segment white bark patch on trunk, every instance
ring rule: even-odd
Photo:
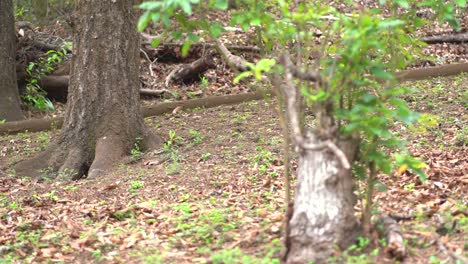
[[[298,182],[294,204],[294,211],[290,221],[290,247],[286,263],[307,263],[311,261],[318,263],[325,262],[332,252],[334,244],[344,248],[354,241],[353,234],[356,228],[356,222],[354,218],[354,210],[355,198],[353,193],[352,178],[350,171],[343,168],[334,155],[326,150],[315,151],[305,150],[299,155]]]

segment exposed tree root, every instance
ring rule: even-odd
[[[381,237],[385,238],[387,242],[387,245],[385,249],[385,252],[400,261],[405,257],[407,252],[404,242],[403,234],[399,227],[398,223],[393,219],[387,215],[382,215],[377,224],[377,229]]]

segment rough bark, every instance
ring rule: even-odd
[[[88,0],[76,0],[76,17],[74,32],[74,56],[72,60],[71,75],[67,109],[62,130],[57,140],[49,146],[46,150],[30,160],[21,162],[15,166],[18,175],[39,176],[41,169],[49,168],[65,178],[78,179],[87,174],[90,177],[100,176],[112,169],[121,159],[129,153],[138,137],[144,140],[147,146],[153,146],[159,142],[154,141],[145,129],[143,117],[140,110],[138,89],[139,89],[138,67],[139,45],[132,0],[110,1]]]
[[[13,8],[13,4],[12,0],[2,0],[0,3],[0,81],[0,120],[13,121],[23,119],[23,115],[21,110],[16,78],[15,54],[16,48],[15,29]]]
[[[316,151],[312,150],[303,150],[298,160],[298,180],[293,213],[289,223],[288,252],[285,263],[307,263],[312,260],[316,263],[324,263],[333,252],[333,246],[337,245],[342,249],[346,248],[355,242],[358,232],[358,226],[354,214],[354,207],[356,200],[353,191],[353,179],[349,169],[344,169],[335,155],[326,149]],[[347,155],[348,161],[352,161],[358,143],[351,141],[338,144]]]

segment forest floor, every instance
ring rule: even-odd
[[[144,153],[133,152],[132,156],[135,162],[118,165],[113,173],[103,178],[70,182],[49,178],[46,171],[42,179],[0,177],[0,263],[20,262],[111,263],[278,263],[283,249],[282,245],[284,202],[283,165],[281,151],[282,134],[275,112],[276,101],[269,99],[244,103],[238,105],[178,112],[145,119],[149,126],[167,142],[165,148]],[[468,125],[468,74],[408,83],[409,87],[418,88],[417,92],[406,97],[414,109],[426,114],[426,125],[404,130],[396,126],[394,132],[399,133],[407,140],[411,153],[427,162],[427,181],[421,183],[417,176],[407,171],[379,177],[381,189],[376,194],[377,210],[402,219],[400,223],[407,243],[409,256],[401,263],[464,263],[454,261],[468,259],[468,206]],[[10,163],[26,158],[45,148],[59,131],[53,131],[0,136],[0,167],[6,172]],[[330,263],[395,263],[384,251],[379,239],[362,240],[362,246],[336,256]],[[356,211],[359,218],[364,187],[363,182],[358,182]]]
[[[152,130],[167,142],[163,148],[142,153],[136,147],[131,154],[131,162],[122,163],[111,173],[103,178],[64,182],[65,174],[54,178],[45,171],[41,179],[11,177],[10,164],[29,157],[42,150],[57,136],[58,130],[34,133],[25,132],[14,135],[0,135],[0,263],[260,263],[279,263],[283,252],[284,168],[281,145],[283,138],[276,112],[276,102],[274,98],[206,109],[181,110],[145,119]],[[456,76],[404,83],[418,91],[404,97],[415,110],[425,114],[421,125],[405,129],[397,125],[392,130],[407,140],[410,152],[427,163],[427,180],[422,183],[416,175],[406,171],[395,171],[393,175],[379,175],[378,189],[375,194],[376,211],[388,214],[399,220],[408,249],[408,256],[400,263],[468,263],[468,77],[467,73]],[[218,95],[246,93],[252,90],[248,85],[232,83],[234,74],[220,61],[215,69],[210,69],[200,83],[170,86],[171,93],[159,98],[142,98],[143,106],[169,100],[181,100]],[[382,243],[374,234],[370,239],[360,239],[360,245],[343,253],[338,253],[329,263],[397,263],[384,250]],[[468,44],[442,44],[429,45],[423,53],[437,57],[428,65],[435,65],[468,61]],[[141,80],[150,89],[165,89],[163,80],[177,63],[152,63],[143,58]],[[253,45],[251,34],[229,32],[225,37],[229,43],[236,45]],[[356,187],[356,217],[360,218],[365,184],[358,180]],[[56,111],[45,114],[25,113],[30,117],[63,115],[64,106],[56,102]],[[419,36],[448,32],[447,26],[441,28],[429,26]],[[59,24],[56,28],[51,26],[44,30],[56,36],[65,27]],[[214,13],[211,18],[226,24],[226,15]],[[243,54],[250,61],[258,60],[259,54]],[[468,29],[468,15],[462,19],[462,29]],[[297,162],[293,159],[292,166],[294,175]]]

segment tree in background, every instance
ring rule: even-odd
[[[18,163],[15,168],[18,175],[38,175],[46,169],[48,173],[56,172],[64,178],[77,179],[86,175],[93,177],[103,175],[111,169],[138,144],[139,150],[159,143],[146,130],[139,102],[139,37],[136,31],[134,0],[110,1],[88,0],[76,0],[76,13],[74,22],[74,52],[73,56],[67,108],[63,127],[57,140],[45,150],[31,159]]]
[[[23,115],[21,110],[19,96],[17,86],[15,62],[16,42],[15,34],[14,15],[13,3],[12,0],[2,0],[0,3],[0,67],[0,91],[0,120],[9,121],[13,121],[23,119]]]

